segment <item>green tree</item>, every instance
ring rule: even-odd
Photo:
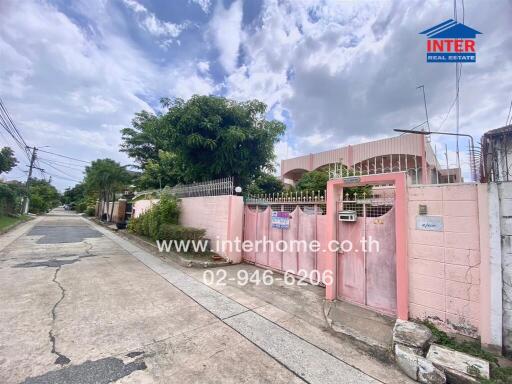
[[[157,160],[150,159],[146,164],[143,172],[140,176],[137,182],[139,188],[143,189],[162,188],[167,185],[174,185],[178,183],[180,179],[180,174],[175,153],[160,150]]]
[[[29,198],[29,211],[32,213],[38,214],[47,212],[51,209],[59,205],[60,201],[60,195],[56,188],[47,181],[38,179],[30,179]]]
[[[132,127],[121,129],[123,141],[121,145],[121,151],[127,153],[129,157],[133,158],[140,167],[145,168],[149,161],[159,161],[159,151],[171,148],[168,138],[170,130],[166,125],[164,116],[161,113],[156,115],[146,111],[142,111],[135,114],[135,118],[132,121]]]
[[[24,184],[17,181],[12,181],[8,183],[0,183],[0,216],[2,215],[19,213],[21,210],[22,200],[26,195],[26,189]]]
[[[327,187],[327,183],[329,179],[329,175],[327,171],[323,170],[316,170],[314,171],[306,172],[299,180],[295,188],[299,191],[319,191],[324,192]]]
[[[273,170],[274,153],[272,149],[286,129],[282,122],[266,120],[267,106],[258,100],[239,102],[216,96],[196,96],[186,101],[179,99],[162,99],[162,106],[168,110],[162,115],[154,115],[144,112],[138,113],[131,126],[122,130],[123,143],[120,148],[131,157],[145,170],[151,160],[158,162],[160,150],[174,154],[175,164],[173,168],[178,182],[189,183],[230,176],[235,177],[235,182],[245,187],[261,172]]]
[[[329,179],[329,175],[328,170],[319,169],[321,170],[318,170],[307,172],[301,177],[297,183],[296,188],[299,191],[309,191],[313,192],[319,191],[323,193],[327,188],[327,183]],[[358,187],[344,187],[344,194],[347,194],[351,196],[355,194],[362,195],[363,193],[370,194],[371,192],[371,186],[362,186]],[[357,175],[358,173],[350,169],[346,168],[343,171],[344,177]]]
[[[109,206],[109,201],[115,202],[115,193],[121,191],[130,183],[132,176],[123,166],[111,159],[106,159],[99,159],[92,162],[91,165],[86,167],[85,174],[85,178],[84,182],[87,193],[97,195],[100,199],[103,205],[106,203],[107,212],[111,212],[110,216],[112,217],[113,203],[110,211]]]
[[[76,203],[85,198],[86,196],[86,187],[84,183],[79,183],[74,186],[75,187],[65,189],[62,199],[64,204]]]
[[[279,178],[274,175],[267,173],[263,173],[255,178],[252,183],[248,186],[247,191],[248,195],[271,194],[282,193],[284,189],[284,184]]]
[[[18,162],[14,155],[14,154],[13,150],[9,147],[3,147],[0,151],[0,174],[8,172],[17,165]]]

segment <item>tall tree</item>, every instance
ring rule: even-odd
[[[9,172],[11,169],[15,167],[18,162],[14,155],[14,154],[13,150],[9,147],[3,147],[0,151],[0,174],[3,173]]]
[[[29,211],[33,213],[44,213],[55,207],[59,205],[60,199],[60,195],[56,188],[47,181],[33,178],[30,182],[29,199],[30,204],[29,207]]]
[[[284,189],[284,183],[277,177],[271,174],[263,173],[255,178],[253,182],[248,186],[247,191],[249,195],[270,194],[282,193]]]
[[[299,180],[296,186],[297,190],[302,191],[309,191],[313,192],[319,191],[324,192],[327,187],[327,183],[329,179],[329,175],[327,171],[323,170],[314,170],[316,171],[305,172]]]
[[[70,188],[66,188],[63,194],[63,203],[68,204],[75,202],[73,203],[75,203],[79,201],[85,197],[85,184],[83,183],[79,183],[74,186],[75,187]]]
[[[180,180],[180,174],[175,153],[159,150],[158,160],[149,160],[145,166],[143,172],[138,179],[137,183],[139,187],[143,189],[162,188],[168,185],[176,185]]]
[[[150,160],[159,162],[158,151],[162,150],[174,154],[175,167],[173,168],[178,182],[189,183],[230,176],[234,176],[237,184],[246,186],[262,172],[272,170],[274,157],[273,147],[285,130],[284,123],[266,120],[267,106],[258,100],[239,102],[216,96],[199,96],[195,95],[187,101],[163,99],[162,106],[168,110],[163,115],[153,115],[142,112],[138,114],[131,127],[122,130],[123,142],[121,149],[134,159],[145,169]]]
[[[109,201],[115,202],[115,194],[120,191],[128,185],[131,179],[131,174],[123,166],[111,159],[99,159],[92,162],[91,165],[86,167],[84,181],[86,189],[89,193],[96,193],[104,205],[106,203],[107,212],[109,212]],[[103,204],[101,210],[103,213]],[[112,218],[112,213],[110,215]]]
[[[169,142],[166,138],[166,133],[169,133],[169,129],[165,125],[164,117],[160,114],[156,115],[146,111],[142,111],[135,114],[135,118],[132,121],[132,127],[121,129],[123,141],[121,145],[121,151],[127,153],[129,157],[133,158],[140,167],[144,168],[147,163],[151,160],[158,161],[158,155],[160,150],[170,149]]]

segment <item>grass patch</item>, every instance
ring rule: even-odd
[[[486,384],[512,384],[512,367],[500,367],[496,365],[492,364],[491,367],[491,379],[487,380],[482,378],[481,383]]]
[[[19,216],[0,216],[0,232],[1,232],[18,223],[23,221],[27,221],[30,217],[23,215]]]
[[[471,355],[485,360],[490,363],[490,379],[480,379],[480,382],[484,384],[512,384],[512,367],[500,367],[498,361],[498,357],[482,348],[479,342],[475,341],[459,341],[449,335],[445,332],[438,329],[431,321],[422,321],[422,323],[430,329],[433,335],[433,342],[451,349]]]

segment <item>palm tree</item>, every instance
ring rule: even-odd
[[[110,212],[110,219],[112,218],[116,192],[121,190],[129,184],[131,180],[131,175],[123,166],[111,159],[99,159],[92,162],[91,165],[86,167],[85,174],[85,185],[88,192],[96,193],[99,197],[101,201],[101,212],[103,212],[104,205],[106,202],[106,209],[109,213],[110,204],[109,203],[112,199],[112,204]]]

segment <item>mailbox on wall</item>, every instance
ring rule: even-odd
[[[339,221],[348,222],[353,222],[357,221],[357,212],[353,210],[344,210],[338,212],[338,217]]]

